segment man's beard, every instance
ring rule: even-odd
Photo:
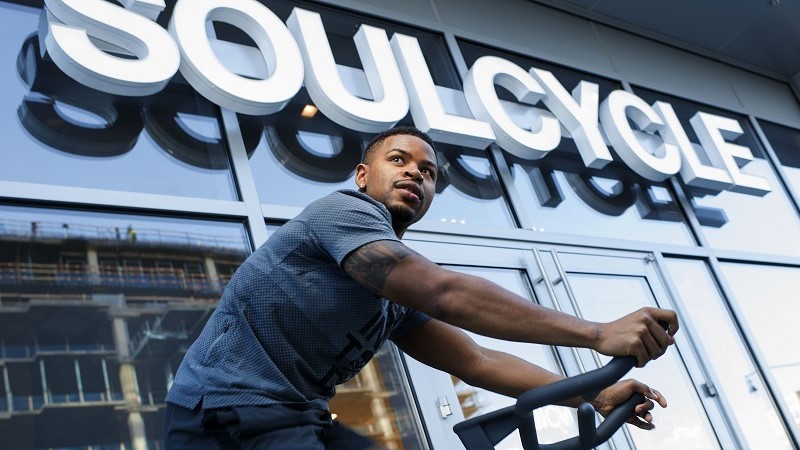
[[[414,211],[407,207],[400,205],[393,205],[387,207],[392,217],[392,222],[402,224],[411,224],[416,222],[416,215]]]

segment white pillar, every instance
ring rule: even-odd
[[[120,363],[120,380],[126,408],[128,412],[128,426],[133,450],[147,450],[147,443],[145,426],[141,413],[141,400],[134,365],[130,354],[129,343],[130,339],[127,324],[124,318],[117,317],[113,319],[113,328],[115,343]]]

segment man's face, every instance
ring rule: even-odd
[[[403,231],[410,225],[420,220],[430,207],[434,195],[437,169],[436,156],[431,146],[421,139],[411,135],[395,135],[387,138],[378,146],[364,164],[359,164],[356,171],[356,183],[363,192],[385,205],[392,215],[394,228]]]

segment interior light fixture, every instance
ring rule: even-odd
[[[300,114],[302,117],[307,118],[313,118],[316,114],[318,112],[318,108],[315,106],[311,104],[306,104],[303,108]]]

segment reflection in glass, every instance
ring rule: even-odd
[[[5,382],[0,383],[0,447],[12,442],[15,448],[120,448],[136,440],[146,440],[151,448],[161,448],[164,397],[186,349],[196,337],[234,271],[250,251],[243,224],[193,220],[0,206],[0,374]]]
[[[800,353],[797,346],[797,321],[800,316],[800,303],[797,299],[800,291],[800,269],[793,267],[778,267],[730,263],[723,263],[722,267],[725,278],[743,315],[741,319],[747,323],[774,379],[778,384],[779,393],[791,412],[795,427],[800,427]],[[749,379],[758,379],[754,373]]]
[[[800,220],[764,154],[747,120],[741,116],[677,98],[637,88],[636,93],[648,102],[665,101],[672,105],[691,142],[699,142],[689,120],[698,111],[736,119],[744,130],[743,134],[730,142],[749,148],[755,158],[742,168],[742,173],[764,178],[773,190],[761,197],[743,193],[724,191],[718,193],[682,185],[692,204],[692,208],[710,245],[717,249],[767,253],[795,256],[800,245]]]
[[[669,407],[663,410],[658,408],[653,412],[657,428],[649,431],[627,426],[638,448],[653,450],[671,450],[675,449],[696,450],[719,449],[719,445],[697,394],[676,350],[672,348],[662,357],[649,363],[643,368],[635,369],[629,373],[628,377],[637,379],[660,391],[667,399]],[[606,322],[614,320],[644,306],[656,306],[648,281],[643,277],[570,273],[568,281],[578,303],[582,317],[592,320]],[[606,364],[611,358],[600,355],[602,364]]]
[[[419,428],[415,413],[415,406],[411,392],[406,387],[404,370],[395,346],[388,344],[381,348],[369,363],[352,379],[337,387],[336,394],[330,402],[330,409],[338,421],[381,444],[387,449],[402,450],[424,450],[423,435]]]
[[[440,170],[436,188],[436,196],[431,207],[423,221],[445,223],[453,225],[482,225],[502,227],[516,227],[515,222],[507,205],[497,176],[485,151],[471,149],[442,144],[437,145]]]
[[[796,195],[800,197],[800,130],[790,128],[766,122],[760,122],[760,125],[779,160],[787,178]]]
[[[239,116],[240,125],[250,159],[257,190],[262,203],[301,208],[336,189],[356,189],[354,178],[355,168],[360,161],[363,150],[373,134],[361,133],[338,126],[320,114],[312,118],[303,118],[300,114],[305,103],[300,95],[280,113],[260,118]],[[445,223],[454,226],[466,224],[501,227],[513,227],[514,222],[503,196],[499,181],[485,151],[470,149],[436,142],[440,169],[437,177],[436,196],[430,209],[421,222]]]
[[[550,443],[560,441],[578,435],[574,409],[555,406],[548,406],[534,411],[534,415],[539,443]],[[482,346],[511,354],[526,360],[555,373],[562,373],[551,349],[546,346],[499,340],[467,332],[472,339]],[[465,419],[497,410],[515,404],[515,399],[471,386],[460,380],[452,378]],[[488,279],[521,296],[532,299],[533,295],[523,273],[515,270],[488,268],[462,267],[447,267],[453,270]],[[495,446],[499,450],[513,450],[523,448],[517,430]]]
[[[48,57],[42,58],[37,33],[40,10],[3,3],[0,7],[0,26],[4,31],[4,38],[0,44],[0,91],[0,131],[5,141],[0,153],[0,176],[1,180],[228,200],[236,197],[226,151],[212,106],[179,81],[174,82],[163,92],[147,98],[113,96],[84,87],[62,73]]]
[[[671,244],[693,244],[693,240],[671,191],[664,184],[633,177],[628,173],[610,167],[601,171],[589,171],[577,160],[551,157],[541,161],[526,161],[505,153],[506,159],[511,169],[515,185],[534,229],[543,232],[556,232],[604,238],[630,239]]]
[[[748,448],[791,449],[792,446],[760,377],[756,375],[756,370],[723,303],[721,296],[704,263],[696,260],[668,259],[667,264],[671,276],[679,292],[682,304],[688,314],[683,320],[690,320],[694,328],[703,338],[698,342],[704,349],[708,365],[713,368],[721,385],[718,391],[725,396],[731,407],[729,411],[742,431]]]

